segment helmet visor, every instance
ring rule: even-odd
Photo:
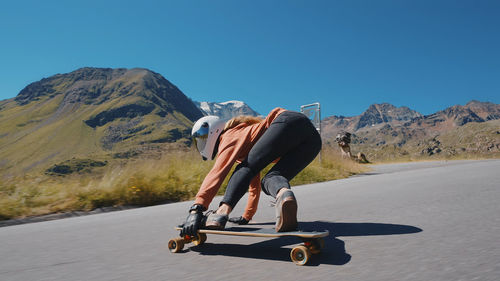
[[[193,132],[193,139],[198,150],[203,156],[203,153],[202,153],[206,146],[208,138],[209,131],[208,124],[204,123],[194,134]]]
[[[208,138],[205,136],[201,137],[194,137],[193,139],[196,146],[199,152],[202,153],[206,146]]]

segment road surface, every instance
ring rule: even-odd
[[[299,219],[303,228],[328,229],[331,234],[326,240],[326,247],[321,255],[314,257],[309,266],[296,266],[289,259],[289,251],[297,241],[289,238],[272,239],[241,237],[211,236],[203,247],[192,248],[177,254],[170,253],[166,246],[168,240],[178,234],[172,227],[184,220],[191,202],[186,202],[43,222],[4,227],[0,227],[0,281],[17,280],[202,280],[385,280],[500,280],[500,160],[479,161],[425,162],[374,166],[374,170],[364,175],[330,182],[293,187],[299,202]],[[258,213],[252,223],[272,228],[274,211],[267,196],[262,195]],[[240,215],[244,205],[242,201],[233,214]],[[220,198],[216,198],[212,206],[218,204]]]

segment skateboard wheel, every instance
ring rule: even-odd
[[[180,238],[174,238],[176,239],[171,239],[168,243],[168,247],[171,252],[174,253],[180,252],[183,249],[184,245],[184,239]]]
[[[193,243],[196,246],[202,245],[206,242],[207,238],[207,235],[204,233],[199,233],[198,233],[195,238],[194,236]]]
[[[311,255],[311,251],[305,246],[301,246],[303,245],[299,246],[298,246],[292,249],[290,254],[291,258],[291,260],[297,265],[301,265],[299,266],[305,265],[308,261]]]

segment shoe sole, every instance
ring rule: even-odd
[[[224,230],[225,228],[225,226],[219,225],[208,225],[204,228],[210,230]]]
[[[275,228],[276,232],[284,232],[289,231],[296,230],[298,225],[297,218],[297,210],[298,208],[297,201],[292,197],[284,199],[281,208],[281,213],[279,221]]]

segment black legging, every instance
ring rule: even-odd
[[[269,127],[251,149],[246,159],[240,164],[236,168],[230,179],[223,199],[221,203],[225,203],[229,205],[233,208],[246,192],[252,179],[263,169],[270,163],[280,157],[280,159],[264,177],[262,180],[262,188],[265,193],[275,198],[278,192],[282,188],[290,188],[289,181],[293,178],[309,164],[314,159],[321,149],[322,142],[319,134],[309,119],[301,113],[288,111],[282,113],[273,121]]]

